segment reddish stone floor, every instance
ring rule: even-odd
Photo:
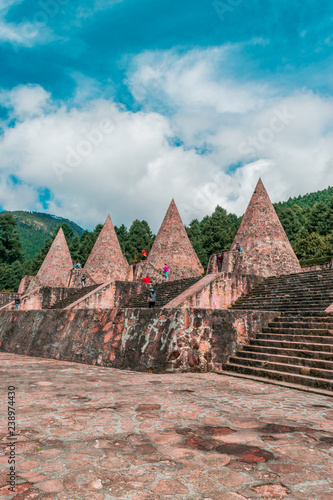
[[[1,418],[1,449],[0,498],[77,500],[128,499],[138,500],[177,499],[215,499],[232,500],[255,499],[331,500],[333,496],[333,411],[331,398],[241,379],[210,374],[196,374],[158,375],[132,372],[0,353],[3,416],[7,416],[6,393],[8,385],[16,386],[17,430],[19,434],[16,446],[18,478],[15,495],[8,495],[5,465],[8,453],[6,419]]]

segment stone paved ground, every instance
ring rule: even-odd
[[[5,466],[0,474],[0,498],[31,499],[88,500],[117,499],[150,500],[169,498],[227,500],[258,499],[333,500],[333,411],[331,398],[241,379],[209,374],[180,374],[160,375],[132,372],[0,353],[0,359],[4,413],[6,418],[6,389],[8,385],[16,385],[17,419],[19,438],[16,446],[18,479],[15,496],[8,495]],[[7,464],[5,419],[1,418],[1,464]]]

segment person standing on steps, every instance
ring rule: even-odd
[[[239,242],[238,244],[237,242],[236,246],[236,250],[240,253],[242,252]]]
[[[81,288],[87,287],[86,286],[86,277],[84,273],[81,278]]]
[[[147,252],[144,248],[142,251],[142,256],[144,260],[147,259]]]
[[[169,268],[168,267],[166,263],[164,266],[164,271],[166,279],[168,279]]]
[[[21,301],[21,299],[19,293],[18,293],[14,295],[14,300],[15,306],[14,310],[17,311],[18,308]]]
[[[155,288],[151,288],[149,293],[148,300],[149,308],[154,308],[156,304],[156,293],[154,289]]]

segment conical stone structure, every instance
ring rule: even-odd
[[[188,237],[174,200],[172,199],[171,203],[146,261],[159,271],[163,272],[165,263],[169,268],[169,276],[171,280],[179,279],[197,276],[202,276],[203,269],[198,257],[194,250],[192,245]]]
[[[60,228],[37,274],[37,278],[42,286],[59,287],[63,287],[67,286],[69,271],[73,268],[73,264],[64,233],[62,228]]]
[[[262,276],[271,276],[295,273],[302,271],[300,265],[263,184],[260,178],[256,187],[237,234],[231,250],[235,251],[237,243],[239,243],[242,251],[238,270],[236,263],[235,272],[246,274],[254,274]]]
[[[116,280],[123,281],[127,280],[129,269],[128,262],[123,254],[116,234],[109,214],[101,231],[89,256],[84,268],[96,283],[103,283],[109,281]]]

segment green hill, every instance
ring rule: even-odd
[[[49,214],[36,212],[16,211],[5,211],[1,213],[7,213],[13,216],[17,223],[17,228],[22,245],[22,249],[25,253],[26,259],[30,259],[40,252],[43,247],[45,242],[55,231],[60,225],[66,222],[72,229],[75,235],[80,237],[83,232],[82,228],[73,222],[69,220]]]
[[[333,196],[333,187],[329,187],[323,190],[298,196],[299,197],[290,198],[284,202],[279,202],[274,205],[276,208],[279,207],[285,208],[287,207],[292,208],[295,204],[302,208],[313,207],[316,203],[323,202],[329,204]]]

